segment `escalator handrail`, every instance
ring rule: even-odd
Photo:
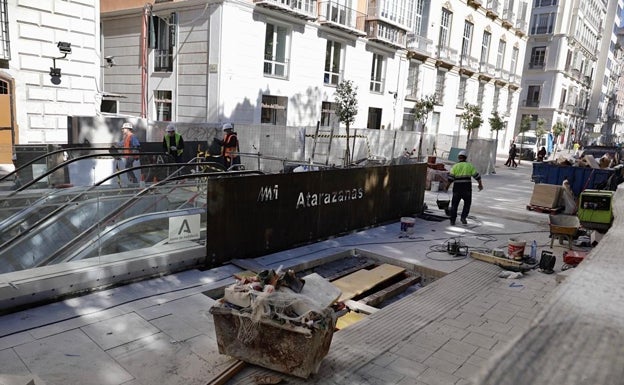
[[[56,171],[67,166],[72,163],[82,160],[86,159],[104,157],[110,157],[117,158],[124,155],[120,154],[103,153],[101,154],[89,154],[70,159],[57,165],[51,169],[22,186],[6,196],[10,197],[20,192],[25,190],[34,184],[45,178]],[[137,153],[133,153],[132,156],[151,155],[169,155],[162,152],[141,152]]]
[[[229,177],[243,175],[263,175],[262,171],[249,171],[244,171],[221,172],[215,173],[198,173],[176,176],[168,178],[146,187],[137,193],[110,213],[105,216],[85,230],[71,241],[58,249],[44,261],[48,262],[56,259],[60,254],[65,252],[71,247],[75,246],[75,243],[80,242],[89,235],[103,226],[105,227],[108,222],[116,217],[122,212],[128,209],[144,195],[156,188],[174,181],[186,179],[213,178],[221,177],[225,175]]]
[[[82,192],[72,198],[36,222],[31,226],[0,245],[0,250],[5,250],[7,246],[11,245],[21,238],[25,236],[35,229],[60,212],[97,187],[109,180],[117,177],[125,173],[136,169],[149,168],[157,168],[169,166],[179,166],[188,165],[188,163],[170,163],[166,164],[153,164],[136,166],[126,169],[118,171],[99,181]],[[175,177],[178,179],[184,179],[190,176],[199,175],[224,174],[225,172],[221,171],[217,173],[198,173],[180,176]],[[171,179],[169,177],[157,183],[158,185]],[[150,185],[141,191],[147,191],[155,185]],[[209,166],[213,164],[213,162],[205,162],[205,165]],[[204,163],[200,162],[194,163],[194,165],[203,165]],[[228,174],[236,175],[239,172],[229,172]]]

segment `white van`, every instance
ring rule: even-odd
[[[542,146],[547,147],[547,133],[538,140],[538,139],[534,130],[531,130],[526,132],[518,134],[515,141],[517,150],[519,155],[522,154],[522,157],[519,159],[534,161],[537,153]]]

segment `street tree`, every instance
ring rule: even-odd
[[[488,119],[490,126],[490,130],[495,132],[495,151],[497,151],[498,147],[498,143],[499,131],[503,130],[505,127],[505,123],[496,110],[492,112],[492,116]],[[493,156],[494,160],[495,160],[496,156]]]
[[[423,136],[426,130],[425,129],[428,118],[430,113],[434,108],[435,97],[433,95],[429,95],[424,97],[417,100],[412,110],[414,115],[415,121],[419,123],[421,129],[419,142],[418,153],[418,157],[420,160],[421,155]]]
[[[357,115],[358,111],[357,88],[351,80],[342,80],[337,86],[335,94],[335,101],[336,105],[335,112],[340,122],[344,123],[346,127],[346,147],[344,163],[345,167],[350,164],[350,149],[349,144],[350,126],[355,120],[355,116]]]
[[[523,148],[522,148],[524,141],[524,134],[531,129],[532,117],[529,115],[524,115],[520,123],[519,132],[520,133],[522,138],[520,144],[520,156],[518,160],[518,164],[520,164],[522,159],[523,152]]]
[[[554,142],[553,158],[555,158],[555,155],[557,151],[557,145],[559,136],[562,135],[566,128],[565,124],[561,121],[559,120],[552,126],[553,144]]]
[[[466,103],[464,107],[464,112],[461,116],[461,120],[464,128],[468,131],[466,144],[468,144],[472,134],[473,130],[478,129],[482,125],[483,121],[481,115],[482,111],[480,106]]]

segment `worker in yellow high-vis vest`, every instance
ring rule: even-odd
[[[472,198],[472,177],[478,182],[478,188],[480,192],[483,188],[483,186],[480,174],[472,164],[467,161],[467,152],[463,150],[458,153],[458,161],[451,169],[449,175],[449,181],[453,186],[453,192],[449,217],[451,225],[455,225],[460,201],[463,200],[463,206],[460,218],[462,224],[467,224],[467,218],[469,214]]]

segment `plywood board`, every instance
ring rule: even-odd
[[[383,264],[371,270],[360,270],[332,282],[337,287],[343,292],[339,300],[340,301],[351,299],[360,294],[372,288],[382,282],[404,272],[406,270],[400,267],[388,264]]]
[[[564,187],[558,185],[544,184],[535,184],[533,190],[532,196],[530,202],[531,205],[546,208],[555,208],[559,206],[559,201]]]
[[[367,316],[363,313],[359,313],[351,311],[344,315],[339,318],[338,319],[336,325],[336,329],[340,330],[348,326],[358,322]]]

